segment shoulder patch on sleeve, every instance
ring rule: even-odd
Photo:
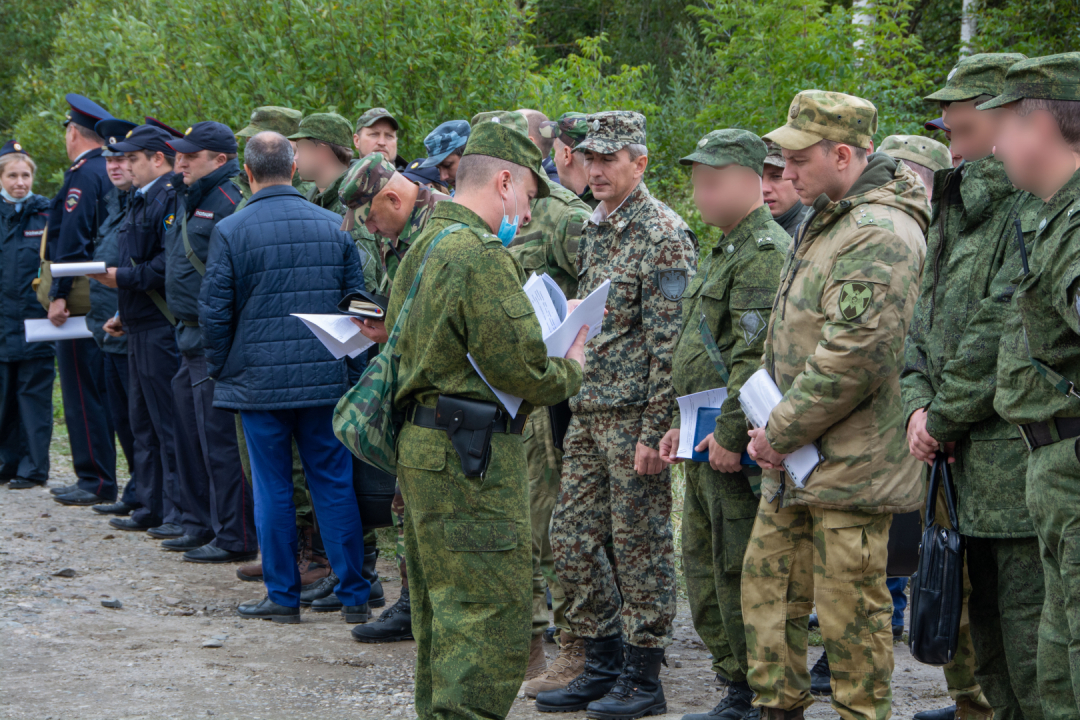
[[[71,212],[75,210],[81,200],[82,190],[77,188],[70,188],[66,197],[64,205],[66,212]]]
[[[842,317],[847,320],[854,320],[863,314],[870,305],[873,295],[872,289],[868,283],[860,282],[846,282],[841,289],[839,299],[839,309]]]
[[[684,268],[669,268],[655,270],[655,281],[663,296],[670,301],[679,301],[683,295],[688,285],[688,271]]]

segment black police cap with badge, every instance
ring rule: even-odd
[[[123,152],[110,150],[108,146],[114,145],[139,125],[135,123],[117,118],[110,118],[99,121],[94,128],[95,132],[105,140],[107,146],[102,149],[102,156],[107,157],[123,156]]]
[[[108,145],[110,151],[122,153],[133,152],[144,150],[154,152],[161,152],[168,156],[175,156],[175,151],[167,144],[171,137],[169,133],[157,126],[146,124],[137,127],[127,133],[121,141]]]
[[[64,97],[70,108],[62,125],[66,126],[72,123],[86,128],[93,131],[98,121],[105,119],[111,119],[113,116],[101,106],[85,97],[74,93],[69,93]]]
[[[0,148],[0,157],[8,154],[19,153],[29,156],[29,154],[23,149],[22,145],[15,140],[10,140],[1,147]]]
[[[167,144],[178,153],[193,154],[203,150],[208,150],[215,153],[236,154],[238,149],[236,138],[231,128],[219,122],[205,121],[196,123],[187,129],[186,133],[180,139],[170,139]]]

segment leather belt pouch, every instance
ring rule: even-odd
[[[440,395],[435,410],[437,423],[444,428],[460,460],[463,473],[466,477],[482,477],[490,461],[492,432],[495,420],[502,414],[497,404],[451,396]]]

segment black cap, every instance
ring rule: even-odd
[[[949,130],[945,125],[941,116],[933,119],[929,120],[924,123],[924,128],[929,131],[938,130],[949,132]]]
[[[102,156],[109,157],[121,155],[124,153],[110,150],[108,146],[113,145],[125,137],[127,133],[138,127],[135,123],[117,118],[109,118],[98,122],[94,129],[97,134],[104,138],[106,145],[102,152]]]
[[[150,116],[145,116],[146,124],[163,130],[175,138],[180,138],[184,136],[184,134],[178,130]]]
[[[167,144],[171,137],[167,132],[160,128],[148,124],[137,127],[128,132],[122,140],[107,146],[109,151],[125,153],[146,150],[153,152],[161,152],[168,156],[175,156],[175,151]]]
[[[440,177],[439,171],[437,167],[422,167],[422,164],[426,158],[422,158],[412,161],[401,173],[409,180],[417,183],[426,184],[434,183],[440,185],[444,184]]]
[[[10,140],[1,147],[0,148],[0,156],[15,153],[20,153],[28,155],[21,144],[14,140]]]
[[[171,140],[168,143],[177,153],[196,153],[202,150],[208,150],[212,152],[229,154],[236,153],[238,149],[236,138],[231,128],[219,122],[205,121],[196,123],[190,127],[182,138]]]
[[[74,93],[70,93],[65,96],[65,100],[70,107],[63,126],[73,123],[94,130],[96,124],[99,120],[112,118],[111,114],[101,106],[85,97]]]

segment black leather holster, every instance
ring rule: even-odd
[[[491,455],[491,440],[493,432],[505,432],[520,434],[524,426],[525,416],[520,414],[512,421],[496,403],[462,398],[454,396],[440,395],[434,410],[421,406],[413,406],[410,419],[413,424],[423,427],[444,430],[460,459],[463,474],[468,477],[482,477],[487,469]]]

